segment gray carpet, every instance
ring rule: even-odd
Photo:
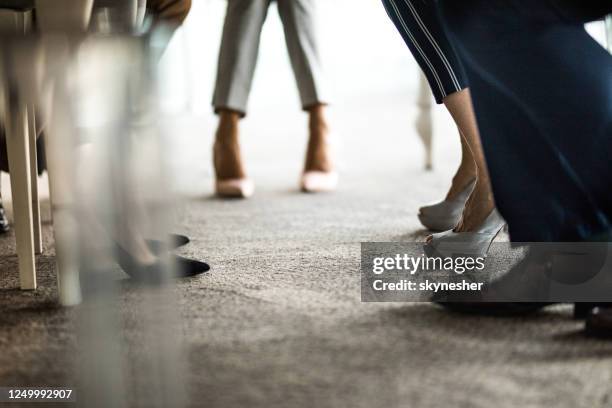
[[[612,342],[585,339],[581,334],[582,323],[572,320],[570,307],[556,307],[529,318],[498,319],[454,316],[430,304],[368,304],[360,302],[359,251],[361,241],[418,241],[426,237],[416,218],[417,206],[443,197],[458,159],[457,135],[444,111],[436,111],[436,171],[422,171],[422,151],[413,129],[414,106],[409,83],[388,81],[385,77],[408,78],[416,72],[413,65],[382,65],[374,56],[364,65],[355,64],[334,115],[334,129],[341,138],[342,187],[336,194],[304,195],[296,190],[305,142],[305,119],[296,105],[292,88],[289,96],[255,108],[244,124],[244,151],[248,170],[258,186],[255,197],[247,201],[222,201],[211,197],[210,146],[214,118],[177,121],[176,143],[168,153],[175,158],[176,180],[186,199],[179,209],[175,231],[191,235],[193,242],[180,253],[210,262],[213,270],[205,276],[178,282],[174,290],[176,301],[167,305],[179,326],[160,335],[176,347],[186,363],[182,372],[171,373],[185,381],[188,407],[483,407],[542,407],[595,408],[612,406]],[[39,289],[35,292],[19,292],[13,234],[0,237],[0,385],[64,386],[78,384],[79,354],[78,317],[84,308],[58,308],[52,235],[47,208],[44,227],[46,252],[38,258]],[[124,380],[132,406],[171,406],[162,402],[151,403],[138,384],[148,364],[159,363],[164,357],[144,345],[153,340],[140,313],[148,291],[121,281],[116,303],[122,324],[119,333],[101,331],[94,334],[126,346]],[[376,80],[388,86],[365,94],[358,77],[368,70],[377,70]],[[409,63],[409,59],[379,8],[380,20]],[[101,374],[97,386],[104,389],[105,379]],[[164,364],[159,364],[151,371],[164,372]],[[120,271],[115,271],[117,279],[127,279]]]
[[[359,245],[360,241],[417,240],[425,237],[415,218],[418,203],[441,196],[457,156],[448,134],[448,146],[440,147],[437,172],[421,172],[418,145],[413,134],[375,134],[374,125],[368,119],[348,121],[340,114],[337,120],[345,134],[343,184],[336,194],[302,195],[295,188],[302,146],[274,134],[266,140],[283,154],[275,164],[262,148],[247,142],[249,168],[260,188],[253,199],[246,201],[222,201],[211,197],[208,164],[203,159],[194,171],[194,194],[184,202],[176,229],[194,238],[181,253],[211,262],[213,270],[207,275],[176,284],[181,330],[166,334],[184,345],[189,406],[224,407],[490,407],[612,407],[612,343],[583,339],[580,322],[572,321],[569,307],[557,307],[529,318],[513,319],[474,318],[451,315],[429,304],[361,304],[359,288]],[[50,224],[45,222],[45,254],[38,259],[40,288],[35,292],[19,292],[12,234],[1,238],[0,265],[0,385],[66,385],[75,383],[76,350],[75,317],[80,310],[57,308]],[[145,289],[123,284],[120,291],[120,314],[126,323],[119,337],[133,349],[125,359],[157,359],[138,346],[142,333],[134,315]],[[209,140],[193,139],[193,145],[204,149]],[[262,125],[253,118],[244,129],[256,129]],[[382,118],[384,112],[369,111]],[[128,383],[138,380],[127,375]]]

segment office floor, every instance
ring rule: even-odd
[[[569,308],[560,307],[524,320],[456,317],[428,304],[362,304],[359,295],[359,245],[360,241],[417,240],[425,236],[416,219],[417,205],[443,195],[455,156],[450,147],[439,146],[438,170],[428,174],[421,170],[419,144],[401,107],[409,109],[409,101],[401,98],[383,105],[357,107],[352,122],[339,113],[337,122],[345,125],[344,169],[341,190],[331,195],[302,195],[296,189],[303,140],[301,127],[292,122],[276,122],[274,127],[287,130],[287,135],[267,136],[266,143],[247,143],[249,168],[259,188],[253,200],[224,202],[211,197],[210,176],[191,180],[201,191],[185,201],[177,228],[194,239],[181,253],[209,261],[214,269],[207,275],[176,284],[188,363],[188,394],[193,406],[222,407],[339,407],[436,407],[444,404],[462,407],[518,406],[605,407],[612,402],[612,343],[584,339],[579,335],[580,323],[572,320]],[[45,254],[38,259],[40,288],[35,292],[19,292],[12,236],[1,237],[0,265],[0,385],[64,385],[73,383],[73,352],[76,345],[74,321],[79,309],[59,309],[55,304],[56,294],[50,226],[45,222]],[[128,286],[120,292],[121,314],[127,322],[136,319],[133,309],[141,300],[141,290]],[[266,130],[264,118],[251,118],[245,129],[255,137]],[[119,334],[127,343],[138,343],[141,333],[130,324]],[[205,149],[211,137],[204,135],[193,143]],[[457,137],[452,131],[439,135],[440,142]],[[203,152],[200,172],[210,172]],[[136,347],[141,359],[154,358]],[[380,132],[379,119],[386,125]]]
[[[376,91],[341,92],[335,106],[333,127],[340,138],[342,185],[336,194],[304,195],[296,190],[305,142],[305,118],[299,110],[289,81],[277,101],[264,100],[263,84],[254,95],[253,110],[243,124],[246,165],[257,186],[256,196],[249,201],[223,201],[213,198],[209,148],[215,121],[211,115],[184,116],[175,130],[177,142],[172,151],[179,191],[186,197],[179,209],[176,230],[190,235],[194,241],[179,252],[211,263],[212,271],[207,275],[177,283],[177,320],[183,329],[174,333],[187,361],[186,394],[191,406],[222,407],[517,407],[609,407],[612,403],[612,343],[586,339],[580,336],[581,323],[573,320],[569,307],[556,307],[529,318],[498,319],[455,316],[428,304],[361,304],[359,284],[359,243],[363,241],[422,240],[426,235],[416,219],[417,206],[443,197],[458,158],[457,135],[444,111],[436,109],[436,169],[432,172],[422,171],[422,149],[413,128],[416,71],[408,59],[398,59],[394,65],[356,66],[356,76],[376,66],[381,73]],[[51,229],[45,207],[45,253],[38,258],[40,288],[35,292],[19,292],[13,234],[0,237],[0,385],[73,385],[78,342],[74,323],[81,309],[57,307]],[[134,321],[145,290],[126,284],[119,293],[119,313],[126,323],[118,336],[132,347],[132,358],[155,359],[139,346],[142,335]],[[127,387],[137,379],[127,376]],[[126,278],[117,270],[117,279]]]

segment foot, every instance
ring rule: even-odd
[[[301,190],[305,192],[327,192],[336,190],[338,182],[338,177],[333,160],[331,148],[330,133],[324,114],[324,106],[320,105],[310,109],[310,135],[307,149],[303,174],[300,183]]]
[[[452,230],[460,222],[463,211],[475,185],[476,179],[473,179],[465,189],[451,199],[446,199],[437,203],[421,207],[419,209],[418,217],[423,226],[433,231],[439,232]]]
[[[491,213],[495,208],[495,204],[492,192],[488,183],[483,183],[479,178],[466,204],[460,221],[453,231],[458,232],[468,232],[477,230]]]
[[[246,175],[243,167],[239,143],[239,116],[236,112],[220,112],[220,118],[213,149],[213,158],[215,171],[217,180],[245,179]]]
[[[491,190],[488,185],[488,183],[483,183],[479,180],[477,180],[476,184],[463,210],[463,213],[459,222],[453,231],[457,233],[477,231],[483,224],[495,208],[495,204]],[[431,243],[433,239],[432,234],[426,238],[426,243]]]
[[[118,264],[133,280],[145,283],[154,284],[161,284],[173,278],[181,278],[192,277],[209,271],[210,267],[207,263],[174,255],[169,255],[170,263],[158,258],[153,262],[143,263],[136,259],[133,255],[116,245],[115,250]]]
[[[456,198],[472,184],[477,177],[477,171],[475,165],[471,156],[469,158],[462,160],[462,161],[454,176],[452,180],[451,185],[446,197],[446,200],[452,201]]]
[[[239,143],[239,130],[238,123],[240,118],[238,113],[223,110],[220,114],[220,119],[215,141],[213,148],[213,158],[216,177],[216,192],[219,196],[228,197],[246,198],[252,195],[254,190],[253,184],[247,177],[243,167]]]
[[[311,113],[309,130],[310,128],[310,132],[305,161],[304,172],[310,172],[310,171],[327,173],[334,172],[335,168],[333,161],[330,145],[330,134],[328,126],[324,118],[319,114]]]
[[[477,178],[477,168],[471,151],[465,139],[462,135],[460,138],[461,142],[462,157],[461,162],[452,180],[450,188],[444,200],[435,204],[422,207],[419,210],[419,218],[425,227],[434,231],[447,231],[452,229],[457,225],[460,220],[468,198],[472,191]]]

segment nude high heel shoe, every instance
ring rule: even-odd
[[[474,178],[453,200],[444,200],[438,203],[432,205],[420,207],[418,217],[423,226],[433,231],[445,231],[453,229],[457,225],[461,218],[463,210],[476,182]]]
[[[236,178],[238,179],[216,180],[215,185],[215,189],[216,193],[219,197],[232,198],[248,198],[252,196],[254,192],[254,183],[248,178]]]
[[[255,189],[254,184],[251,179],[247,177],[223,179],[219,179],[217,175],[215,182],[215,192],[217,196],[225,198],[248,198],[252,196]],[[215,171],[220,167],[219,162],[221,159],[217,147],[216,142],[213,148],[213,159],[215,166]]]
[[[300,187],[303,192],[311,193],[330,192],[335,191],[337,187],[339,178],[338,173],[335,171],[328,172],[320,171],[307,171],[302,174],[300,182]]]
[[[337,171],[333,170],[328,171],[314,170],[307,170],[302,173],[300,180],[300,188],[302,192],[309,193],[317,193],[332,192],[336,190],[339,182],[339,175]],[[326,144],[330,157],[334,158],[337,154],[338,135],[333,134],[329,134]]]
[[[492,243],[495,238],[503,228],[505,224],[504,220],[495,208],[476,231],[470,232],[457,232],[450,230],[444,232],[433,234],[431,241],[424,246],[426,254],[430,256],[449,257],[460,255],[465,256],[482,257],[486,255]]]

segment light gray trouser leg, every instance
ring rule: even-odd
[[[316,4],[318,0],[277,0],[279,14],[283,24],[286,43],[299,91],[302,105],[305,109],[318,104],[324,104],[329,102],[320,59],[316,29]]]
[[[224,25],[220,50],[216,83],[213,99],[213,105],[216,111],[223,108],[234,110],[244,114],[246,111],[246,107],[258,56],[261,31],[266,17],[268,8],[271,0],[229,0]]]

